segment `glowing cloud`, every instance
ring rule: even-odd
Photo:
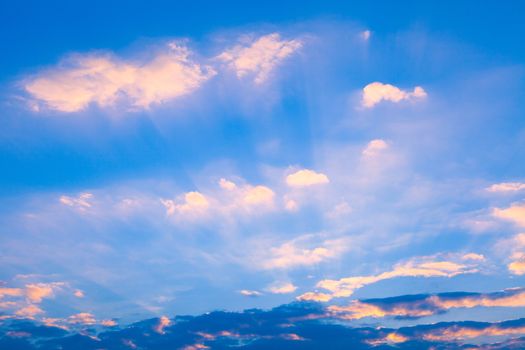
[[[366,108],[371,108],[383,101],[388,101],[396,103],[405,100],[415,100],[424,98],[428,95],[423,88],[417,85],[412,92],[402,90],[397,87],[390,84],[384,84],[380,82],[373,82],[363,88],[361,105]]]
[[[163,330],[171,324],[171,320],[167,317],[165,316],[161,316],[159,319],[158,323],[154,326],[154,331],[160,334],[164,334],[166,332]]]
[[[194,191],[185,193],[182,203],[178,204],[175,201],[167,199],[161,199],[161,203],[166,207],[166,215],[174,215],[175,213],[186,214],[196,214],[201,213],[206,210],[209,206],[209,202],[206,197],[202,194],[198,192]]]
[[[322,173],[318,173],[312,170],[307,169],[303,169],[298,171],[291,174],[286,177],[286,182],[288,186],[295,187],[306,187],[314,185],[324,184],[329,183],[329,179],[326,175]]]
[[[476,272],[476,270],[470,266],[450,261],[434,261],[427,259],[422,259],[418,260],[411,260],[405,263],[396,265],[391,271],[386,272],[376,275],[349,277],[336,280],[323,280],[317,283],[317,287],[330,291],[332,297],[347,297],[352,295],[354,291],[363,287],[383,280],[401,277],[452,277],[461,274]]]
[[[525,183],[515,182],[506,182],[502,183],[494,184],[490,186],[486,189],[488,192],[498,193],[515,192],[523,190],[525,190]]]
[[[189,93],[197,89],[207,80],[216,74],[213,69],[199,65],[190,59],[192,54],[189,49],[174,43],[169,43],[164,49],[153,56],[148,62],[133,62],[120,59],[108,54],[96,54],[74,55],[63,61],[58,66],[41,72],[35,76],[23,82],[23,87],[34,99],[37,106],[42,105],[47,108],[62,112],[75,112],[85,109],[91,104],[95,104],[101,107],[110,107],[122,102],[135,108],[147,108],[154,104],[162,103]]]
[[[389,146],[387,142],[381,139],[374,139],[367,144],[366,148],[362,151],[362,155],[365,157],[372,157],[377,156],[381,152],[387,149],[388,149]]]
[[[286,58],[303,46],[300,40],[281,40],[279,33],[274,33],[259,37],[248,46],[239,45],[220,54],[217,58],[228,63],[231,68],[235,70],[238,78],[241,78],[249,74],[253,74],[255,84],[261,84],[267,80],[272,70]]]
[[[525,204],[514,204],[510,207],[505,209],[496,208],[492,210],[492,215],[498,218],[514,222],[517,226],[525,227]]]
[[[387,298],[383,299],[355,300],[346,306],[339,306],[333,305],[326,308],[333,317],[351,320],[359,319],[367,317],[379,318],[388,316],[399,317],[423,317],[438,314],[454,308],[497,307],[525,307],[525,289],[518,288],[516,289],[511,289],[500,292],[483,294],[481,293],[451,293],[428,295],[419,297],[413,296],[407,299],[397,298],[391,299]]]

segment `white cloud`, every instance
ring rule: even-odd
[[[272,70],[286,58],[302,47],[302,42],[296,39],[290,40],[281,40],[279,33],[273,33],[260,37],[247,46],[238,45],[230,49],[225,51],[218,56],[218,59],[228,63],[231,68],[235,70],[238,78],[241,78],[249,74],[254,76],[254,82],[259,85],[267,80]]]
[[[267,289],[270,293],[277,294],[286,294],[293,293],[297,288],[296,286],[289,282],[276,282],[268,287]]]
[[[337,257],[347,249],[347,242],[343,239],[338,239],[326,240],[317,244],[313,244],[310,242],[314,235],[305,235],[288,242],[284,243],[278,247],[270,248],[269,256],[262,259],[261,267],[265,269],[283,269],[292,268],[300,266],[309,266],[317,264],[329,259]]]
[[[405,100],[415,100],[424,98],[428,95],[423,88],[417,85],[412,92],[406,91],[390,84],[384,84],[380,82],[373,82],[363,88],[362,99],[362,106],[366,108],[371,108],[383,101],[388,101],[396,103]]]
[[[487,188],[486,190],[490,192],[496,193],[515,192],[523,190],[525,190],[525,183],[515,182],[506,182],[502,183],[494,184]]]
[[[257,297],[262,295],[263,294],[257,291],[251,290],[240,290],[239,293],[244,296],[251,297]]]
[[[374,139],[367,144],[366,148],[362,151],[362,155],[366,157],[373,157],[379,154],[383,151],[387,149],[388,149],[389,145],[388,144],[385,140],[379,139]]]
[[[207,80],[216,74],[214,70],[209,67],[202,66],[190,59],[192,54],[189,49],[174,43],[169,43],[162,52],[158,52],[147,62],[135,62],[123,60],[108,54],[96,54],[74,55],[63,61],[57,66],[39,73],[23,82],[23,88],[34,98],[33,104],[39,105],[62,112],[75,112],[85,109],[91,104],[95,104],[101,107],[111,107],[122,101],[126,105],[136,108],[147,108],[154,104],[162,103],[189,93],[197,89]]]
[[[492,215],[500,219],[507,220],[513,222],[518,226],[525,227],[525,204],[520,204],[516,203],[507,208],[503,209],[497,208],[493,209]]]
[[[329,179],[326,175],[322,173],[318,173],[312,170],[307,169],[303,169],[290,174],[286,178],[286,182],[288,186],[295,187],[306,187],[314,185],[324,184],[329,183]]]

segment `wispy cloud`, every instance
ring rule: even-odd
[[[269,77],[272,71],[286,58],[302,47],[303,43],[299,39],[282,40],[279,33],[266,34],[247,44],[239,45],[225,51],[218,56],[219,59],[227,63],[236,73],[238,78],[242,78],[246,76],[253,76],[254,83],[259,84],[264,83]]]
[[[452,277],[461,274],[478,272],[475,266],[448,260],[440,259],[433,257],[413,258],[406,262],[395,265],[392,270],[375,275],[369,275],[343,278],[338,280],[325,279],[317,283],[317,287],[325,290],[329,292],[319,294],[311,292],[305,295],[297,297],[301,300],[315,300],[316,296],[320,300],[328,300],[335,297],[349,297],[358,289],[370,284],[376,283],[380,281],[400,277]]]

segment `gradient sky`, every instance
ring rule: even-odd
[[[91,315],[98,320],[114,319],[124,323],[157,316],[273,307],[296,300],[317,301],[343,308],[362,300],[400,295],[453,292],[492,293],[525,285],[525,161],[524,4],[518,1],[360,1],[265,1],[257,5],[239,1],[160,1],[155,3],[132,1],[92,1],[81,5],[66,1],[19,1],[0,4],[0,267],[0,314],[6,317],[71,320],[72,315]],[[459,319],[494,322],[517,317],[525,311],[525,301],[496,306],[484,304],[430,315],[424,322]],[[393,326],[416,324],[414,319],[385,319],[382,324]]]

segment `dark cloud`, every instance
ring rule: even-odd
[[[241,312],[216,311],[198,316],[177,316],[160,332],[156,331],[160,320],[156,318],[141,321],[122,328],[115,328],[97,333],[95,329],[86,329],[68,332],[60,328],[41,325],[29,320],[4,320],[1,326],[0,349],[19,350],[90,350],[105,349],[109,350],[138,349],[158,350],[163,349],[240,349],[371,349],[490,349],[521,349],[525,344],[525,340],[518,337],[525,332],[525,319],[521,319],[496,323],[474,322],[446,322],[393,329],[389,328],[352,327],[329,318],[324,307],[316,303],[297,302],[266,310],[252,309]],[[372,299],[365,302],[387,305],[402,302],[418,302],[425,300],[425,296],[420,295],[383,299]],[[468,342],[477,336],[488,337],[493,335],[507,336],[508,340],[482,346],[468,345]],[[446,295],[452,298],[479,295],[472,293],[456,293]]]

